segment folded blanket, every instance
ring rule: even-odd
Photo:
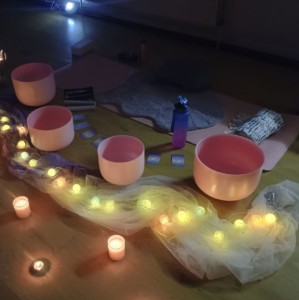
[[[190,112],[188,130],[207,128],[213,126],[218,123],[223,119],[224,113],[223,106],[216,93],[209,89],[194,91],[186,90],[173,84],[160,82],[153,74],[146,74],[141,72],[131,76],[126,83],[111,91],[97,95],[97,101],[101,104],[113,104],[121,108],[124,113],[132,117],[143,117],[151,119],[157,128],[167,132],[171,131],[172,116],[174,104],[177,100],[178,94],[188,99],[190,106]]]

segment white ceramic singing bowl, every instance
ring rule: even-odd
[[[19,101],[25,105],[30,106],[40,106],[50,102],[54,97],[56,93],[56,87],[53,68],[49,65],[44,63],[27,63],[19,66],[12,71],[11,76],[12,81],[15,93]]]
[[[196,184],[204,193],[216,199],[227,201],[235,201],[245,198],[255,191],[260,180],[263,168],[264,160],[264,153],[260,147],[249,139],[239,136],[231,134],[219,134],[204,139],[197,144],[195,149],[194,166],[193,173]]]
[[[29,114],[27,118],[27,124],[28,130],[30,137],[32,143],[37,149],[45,151],[56,151],[64,148],[70,144],[73,141],[75,133],[74,132],[74,128],[73,119],[71,111],[67,108],[62,106],[56,106],[46,106],[36,109]]]
[[[128,185],[139,179],[142,175],[144,171],[144,144],[138,138],[127,135],[117,135],[104,139],[99,145],[97,150],[98,154],[99,169],[104,179],[110,183],[117,185]]]

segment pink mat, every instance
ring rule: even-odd
[[[96,54],[90,54],[81,58],[70,64],[60,69],[55,71],[56,86],[61,89],[74,88],[93,86],[95,94],[113,89],[125,82],[128,78],[136,69],[132,67],[100,56]]]
[[[91,54],[81,58],[73,63],[60,69],[55,72],[56,86],[61,89],[70,88],[76,88],[88,86],[93,86],[96,95],[100,93],[113,89],[124,83],[127,79],[136,69],[130,66],[100,56],[95,54]],[[299,133],[299,116],[288,114],[283,114],[283,118],[285,123],[284,127],[278,132],[261,143],[260,146],[264,152],[265,156],[264,170],[269,170],[273,169],[289,147],[295,140]],[[217,95],[223,104],[225,115],[222,122],[210,128],[189,131],[187,137],[188,143],[197,144],[201,139],[216,134],[226,132],[228,122],[239,113],[250,115],[255,113],[262,108],[262,107],[235,99],[218,93]],[[152,127],[153,123],[149,119],[141,118],[132,118],[136,120]],[[116,112],[117,108],[111,105],[104,106]]]

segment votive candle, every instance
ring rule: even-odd
[[[125,238],[119,235],[112,235],[108,240],[108,247],[109,255],[112,260],[122,260],[125,255]]]
[[[30,211],[31,212],[28,198],[24,196],[19,196],[13,200],[13,204],[15,212],[17,216],[17,217],[22,218],[26,218],[30,215]]]

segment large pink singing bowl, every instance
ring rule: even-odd
[[[197,144],[195,149],[194,166],[193,173],[196,184],[204,193],[218,200],[231,201],[239,200],[245,198],[255,191],[260,180],[263,168],[264,158],[264,154],[260,147],[250,140],[243,137],[231,134],[219,134],[204,139]]]
[[[71,111],[67,108],[62,106],[44,106],[36,109],[29,114],[27,118],[27,124],[28,130],[30,137],[32,143],[37,149],[45,151],[56,151],[64,148],[70,144],[73,140],[74,136],[74,128],[73,119]]]
[[[51,101],[54,97],[56,93],[56,87],[53,68],[49,65],[44,63],[27,63],[29,64],[24,64],[14,69],[11,74],[12,81],[15,93],[19,101],[25,105],[30,106],[40,106],[45,104]]]
[[[108,138],[104,140],[99,144],[97,152],[98,152],[98,159],[100,172],[104,179],[110,183],[117,185],[127,185],[132,183],[139,179],[142,175],[144,170],[144,144],[137,138],[132,136],[126,135],[117,135]]]

